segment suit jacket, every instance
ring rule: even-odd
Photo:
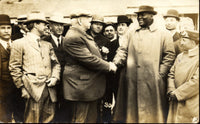
[[[101,58],[101,55],[97,45],[96,44],[91,36],[87,35],[86,32],[84,32],[77,28],[73,27],[71,27],[67,33],[65,38],[64,41],[64,49],[66,53],[66,63],[63,75],[63,76],[64,98],[68,100],[77,101],[92,101],[102,97],[105,91],[105,86],[106,82],[104,72],[110,71],[109,70],[109,63],[105,61]]]
[[[50,78],[53,77],[57,77],[55,78],[59,79],[60,67],[60,65],[54,52],[53,48],[51,44],[45,41],[41,41],[40,43],[40,47],[39,47],[37,42],[32,40],[30,36],[30,35],[25,36],[25,37],[15,41],[12,45],[11,50],[10,60],[9,67],[11,74],[12,77],[17,88],[24,86],[32,97],[37,101],[39,100],[41,96],[46,85],[45,81]],[[54,87],[48,88],[49,90],[50,96],[52,101],[55,102],[56,100],[56,93]]]
[[[65,54],[63,48],[63,37],[61,37],[62,41],[61,39],[61,47],[58,47],[54,41],[51,35],[47,36],[43,39],[46,41],[50,42],[52,45],[54,49],[54,51],[59,62],[61,66],[61,75],[63,71],[64,70],[65,60]]]

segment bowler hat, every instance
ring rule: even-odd
[[[73,18],[86,17],[92,17],[91,13],[89,11],[85,10],[77,9],[79,10],[75,10],[75,11],[71,13],[70,18],[72,19]]]
[[[99,22],[105,24],[104,21],[104,17],[100,15],[93,15],[92,17],[92,21],[90,22]]]
[[[128,26],[131,22],[130,18],[129,20],[127,16],[121,15],[123,16],[118,16],[117,19],[117,24],[122,23],[126,23]]]
[[[61,23],[62,24],[66,23],[63,16],[59,14],[55,14],[55,13],[51,16],[50,17],[48,20],[50,22]]]
[[[141,13],[145,12],[152,13],[154,15],[158,14],[157,13],[157,12],[153,10],[155,9],[151,6],[147,6],[143,5],[144,6],[140,6],[138,11],[134,13]]]
[[[193,40],[197,43],[199,43],[199,32],[194,30],[186,30],[182,32],[181,31],[181,35],[183,38],[187,38]]]
[[[169,17],[174,17],[179,21],[180,20],[178,11],[173,9],[169,9],[171,10],[168,10],[166,15],[164,15],[164,18]]]
[[[30,13],[27,15],[27,21],[23,22],[26,24],[31,22],[40,21],[45,23],[49,23],[46,19],[44,13],[42,13],[38,11],[34,11]]]
[[[0,14],[0,25],[11,25],[10,17],[8,15],[4,14]]]

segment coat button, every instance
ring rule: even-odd
[[[138,68],[140,68],[140,65],[135,66]]]

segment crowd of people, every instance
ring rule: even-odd
[[[163,16],[165,22],[166,29],[160,28],[155,22],[154,17],[157,13],[152,6],[141,5],[137,12],[137,24],[124,15],[117,16],[117,23],[109,22],[104,22],[104,15],[93,15],[88,11],[82,9],[72,12],[70,16],[71,24],[67,25],[62,15],[58,13],[53,14],[47,19],[44,13],[38,11],[34,11],[26,15],[20,15],[17,20],[19,25],[12,26],[9,15],[4,14],[0,14],[0,122],[50,123],[156,123],[199,123],[199,32],[195,30],[179,30],[177,26],[180,20],[179,14],[177,10],[171,9]]]

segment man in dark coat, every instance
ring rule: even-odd
[[[14,103],[13,99],[14,89],[14,84],[10,75],[9,69],[8,69],[10,54],[10,47],[9,47],[11,44],[11,32],[12,28],[11,26],[10,17],[9,16],[4,14],[0,14],[0,122],[4,122],[4,123],[13,121],[12,120],[13,104]]]
[[[62,34],[64,30],[64,27],[65,21],[62,15],[55,13],[51,15],[48,21],[49,21],[50,35],[46,35],[48,36],[44,37],[44,40],[50,42],[52,45],[55,52],[57,58],[61,66],[60,79],[57,83],[59,84],[56,86],[57,92],[57,96],[58,100],[56,106],[55,121],[58,122],[62,122],[63,120],[63,115],[62,113],[64,109],[61,108],[61,107],[63,103],[63,99],[62,84],[62,78],[65,62],[65,55],[63,49],[63,38]]]
[[[71,102],[72,110],[73,117],[71,122],[80,123],[96,123],[97,119],[97,103],[98,99],[102,98],[104,94],[106,81],[105,78],[105,72],[116,71],[116,66],[113,66],[113,63],[103,60],[100,52],[98,47],[92,37],[85,32],[90,28],[91,15],[85,10],[74,12],[71,16],[72,28],[71,26],[65,37],[64,43],[63,43],[66,56],[66,62],[63,75],[63,82],[64,98]]]

